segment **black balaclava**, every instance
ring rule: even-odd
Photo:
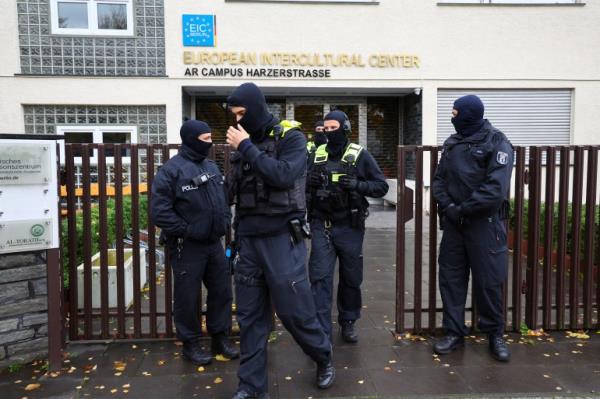
[[[250,135],[254,139],[259,139],[277,124],[276,118],[269,112],[264,94],[254,83],[244,83],[234,90],[234,92],[227,98],[228,107],[239,106],[246,108],[246,113],[239,123]]]
[[[198,136],[205,133],[210,133],[211,130],[208,124],[202,121],[196,120],[186,120],[183,124],[180,130],[180,134],[182,141],[182,152],[189,158],[196,161],[201,161],[208,156],[212,143],[202,141],[198,139]]]
[[[330,112],[325,116],[324,121],[331,120],[335,120],[340,123],[340,127],[334,131],[326,132],[327,142],[327,148],[329,153],[333,155],[341,154],[346,145],[348,140],[347,133],[344,129],[344,124],[348,119],[347,115],[343,112],[339,110],[335,110]]]
[[[455,128],[456,132],[463,136],[468,137],[480,131],[485,124],[485,120],[483,119],[484,111],[484,105],[478,96],[474,95],[467,95],[455,100],[453,108],[458,111],[458,115],[452,118],[451,121]]]
[[[321,120],[315,124],[314,142],[316,146],[320,146],[324,144],[327,144],[327,136],[324,131],[317,132],[319,131],[315,130],[319,127],[323,127],[324,126],[324,122],[325,121]]]

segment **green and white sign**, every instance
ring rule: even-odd
[[[51,248],[53,243],[52,230],[52,219],[10,221],[0,222],[0,252],[18,252]]]

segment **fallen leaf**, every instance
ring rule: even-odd
[[[118,391],[118,390],[113,388],[110,392],[113,394],[117,393]]]
[[[389,360],[388,363],[390,364],[394,364],[398,361],[394,360]]]
[[[364,380],[358,380],[358,384],[364,384]]]
[[[293,379],[292,378],[291,376],[287,376],[286,375],[285,380],[289,381]]]
[[[197,368],[197,371],[200,372],[204,372],[205,370],[205,368],[201,366]]]
[[[113,375],[118,377],[122,375],[122,373],[121,372],[120,372],[113,373],[115,374]]]
[[[103,385],[98,385],[100,386],[95,386],[95,388],[101,390],[105,389],[105,386]]]
[[[175,341],[174,343],[175,345],[180,347],[183,346],[183,342],[179,341]]]
[[[124,392],[122,393],[126,394],[130,391],[126,389],[122,391]]]
[[[450,364],[444,364],[441,366],[446,367],[450,367]]]
[[[152,375],[152,374],[146,371],[142,372],[142,375],[147,376],[147,377]]]
[[[223,379],[220,377],[218,377],[213,381],[215,384],[219,384],[223,382]]]
[[[78,386],[74,387],[78,390],[82,389],[82,386],[80,385]]]
[[[585,339],[589,339],[590,337],[587,333],[583,331],[575,332],[567,331],[567,338]]]
[[[546,374],[544,374],[543,377],[546,378],[550,378],[550,376]]]
[[[166,361],[164,360],[159,360],[158,362],[158,366],[162,366],[166,364]]]
[[[125,384],[121,386],[123,387],[121,388],[128,389],[130,388],[130,384]]]
[[[210,388],[211,390],[211,386],[207,386],[209,385],[205,386],[205,389],[209,390]]]
[[[23,381],[21,380],[17,380],[13,382],[16,384],[19,384]]]
[[[561,387],[557,386],[556,389],[557,391],[561,391],[563,389]]]
[[[219,354],[214,358],[218,361],[225,362],[229,361],[231,360],[225,357],[221,354]]]
[[[550,357],[550,354],[544,353],[543,355],[546,357]]]
[[[132,349],[136,349],[137,347],[138,346],[134,344],[133,346],[132,344]]]
[[[26,391],[32,391],[37,389],[40,388],[41,385],[38,383],[32,383],[34,384],[29,384],[23,389]]]
[[[387,366],[385,367],[384,368],[385,371],[390,371],[391,369],[391,368]]]

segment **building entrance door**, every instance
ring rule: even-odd
[[[361,123],[363,118],[366,118],[366,115],[361,115],[360,110],[360,101],[352,102],[345,100],[336,101],[323,99],[322,102],[311,100],[310,102],[306,101],[292,101],[288,100],[288,110],[292,110],[293,114],[292,119],[302,123],[302,129],[308,136],[314,132],[314,127],[317,121],[322,120],[325,115],[331,111],[336,110],[341,110],[347,114],[352,126],[352,132],[349,138],[351,142],[359,143],[359,131],[361,126],[366,126],[366,121]]]

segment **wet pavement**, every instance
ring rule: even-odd
[[[440,358],[432,353],[433,337],[405,336],[398,337],[393,334],[395,289],[395,212],[391,209],[375,211],[367,223],[369,227],[364,247],[365,273],[363,288],[364,313],[358,323],[360,342],[354,345],[345,343],[335,333],[334,364],[337,369],[337,381],[331,389],[321,391],[314,386],[316,366],[301,351],[287,332],[279,326],[271,336],[269,347],[269,391],[272,398],[349,397],[430,398],[568,397],[600,398],[600,334],[591,330],[584,335],[569,337],[566,332],[528,337],[512,334],[507,336],[513,359],[507,364],[497,362],[489,356],[486,337],[478,335],[470,336],[464,349]],[[216,361],[203,368],[197,368],[183,360],[180,355],[180,343],[173,341],[121,342],[107,343],[73,343],[67,346],[62,369],[59,373],[47,373],[43,361],[0,373],[0,398],[107,398],[120,397],[143,398],[229,398],[236,389],[238,361]],[[408,232],[407,243],[415,239]]]

